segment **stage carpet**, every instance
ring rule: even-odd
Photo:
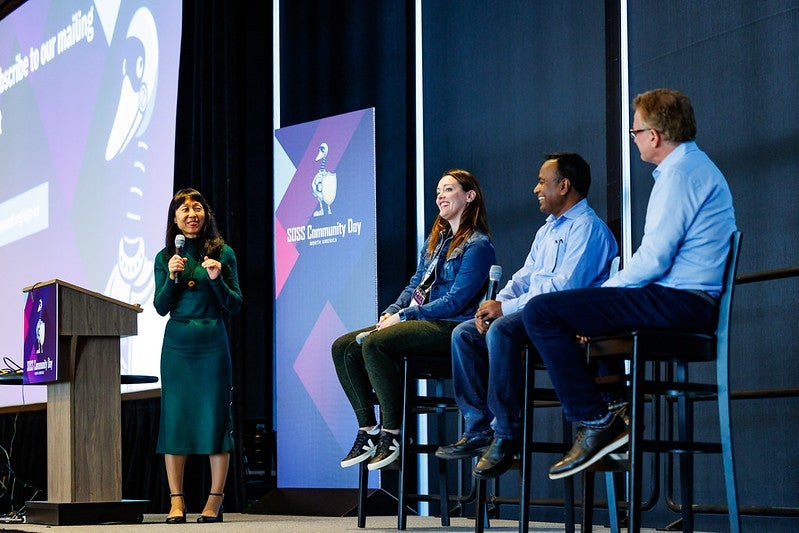
[[[104,533],[156,533],[161,531],[175,533],[189,529],[196,531],[241,533],[258,532],[301,533],[321,533],[371,531],[397,531],[396,516],[376,516],[367,518],[366,529],[357,529],[355,517],[323,517],[291,516],[233,513],[224,515],[224,524],[195,524],[197,513],[187,516],[187,524],[172,525],[164,523],[165,514],[145,515],[143,524],[117,524],[74,526],[54,526],[20,523],[0,523],[0,532],[83,533],[93,532]],[[409,516],[408,520],[407,531],[416,533],[427,532],[443,533],[448,532],[470,532],[474,530],[474,520],[457,517],[452,519],[450,528],[442,528],[438,517],[425,517]],[[564,531],[563,524],[535,522],[530,524],[530,533],[560,533]],[[518,522],[510,520],[492,520],[489,532],[505,532],[518,531]],[[595,527],[595,532],[609,531],[602,527]],[[644,529],[645,533],[655,533],[655,529]]]

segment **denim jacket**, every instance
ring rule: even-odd
[[[449,258],[438,262],[435,281],[431,288],[427,302],[419,306],[410,306],[414,291],[421,282],[427,269],[434,257],[426,257],[426,250],[430,237],[425,242],[416,272],[395,303],[385,309],[384,314],[400,313],[401,320],[442,320],[463,321],[472,318],[482,297],[490,267],[495,261],[495,252],[493,244],[488,236],[479,232],[474,232],[461,246],[453,251]],[[452,239],[451,234],[440,243],[442,257],[445,257]]]

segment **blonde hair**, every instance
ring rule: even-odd
[[[633,102],[635,110],[639,111],[642,119],[646,125],[658,131],[665,140],[675,142],[693,141],[696,136],[696,122],[693,109],[689,98],[684,94],[675,90],[662,88],[649,91],[636,96]]]

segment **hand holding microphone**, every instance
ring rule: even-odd
[[[489,280],[485,296],[475,315],[476,321],[476,326],[479,333],[484,334],[486,333],[492,319],[502,316],[501,305],[496,299],[499,289],[499,284],[502,274],[502,267],[498,265],[492,265],[489,271]]]
[[[182,233],[175,236],[174,245],[175,243],[176,254],[182,258],[184,245],[185,245],[185,237]],[[174,283],[177,284],[179,283],[180,272],[184,269],[180,268],[182,269],[174,271]],[[181,263],[181,268],[183,265]]]

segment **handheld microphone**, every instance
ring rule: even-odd
[[[491,265],[489,272],[489,280],[485,297],[485,300],[495,300],[498,292],[499,292],[499,283],[502,276],[502,267],[499,265]]]
[[[185,244],[185,236],[182,234],[177,234],[175,238],[174,242],[176,250],[176,254],[182,257],[183,253],[183,249]],[[177,284],[179,283],[180,272],[175,273],[174,283]]]
[[[374,331],[377,331],[375,330],[368,330],[370,331],[365,331],[358,334],[356,336],[355,340],[357,344],[361,345],[366,337]]]

